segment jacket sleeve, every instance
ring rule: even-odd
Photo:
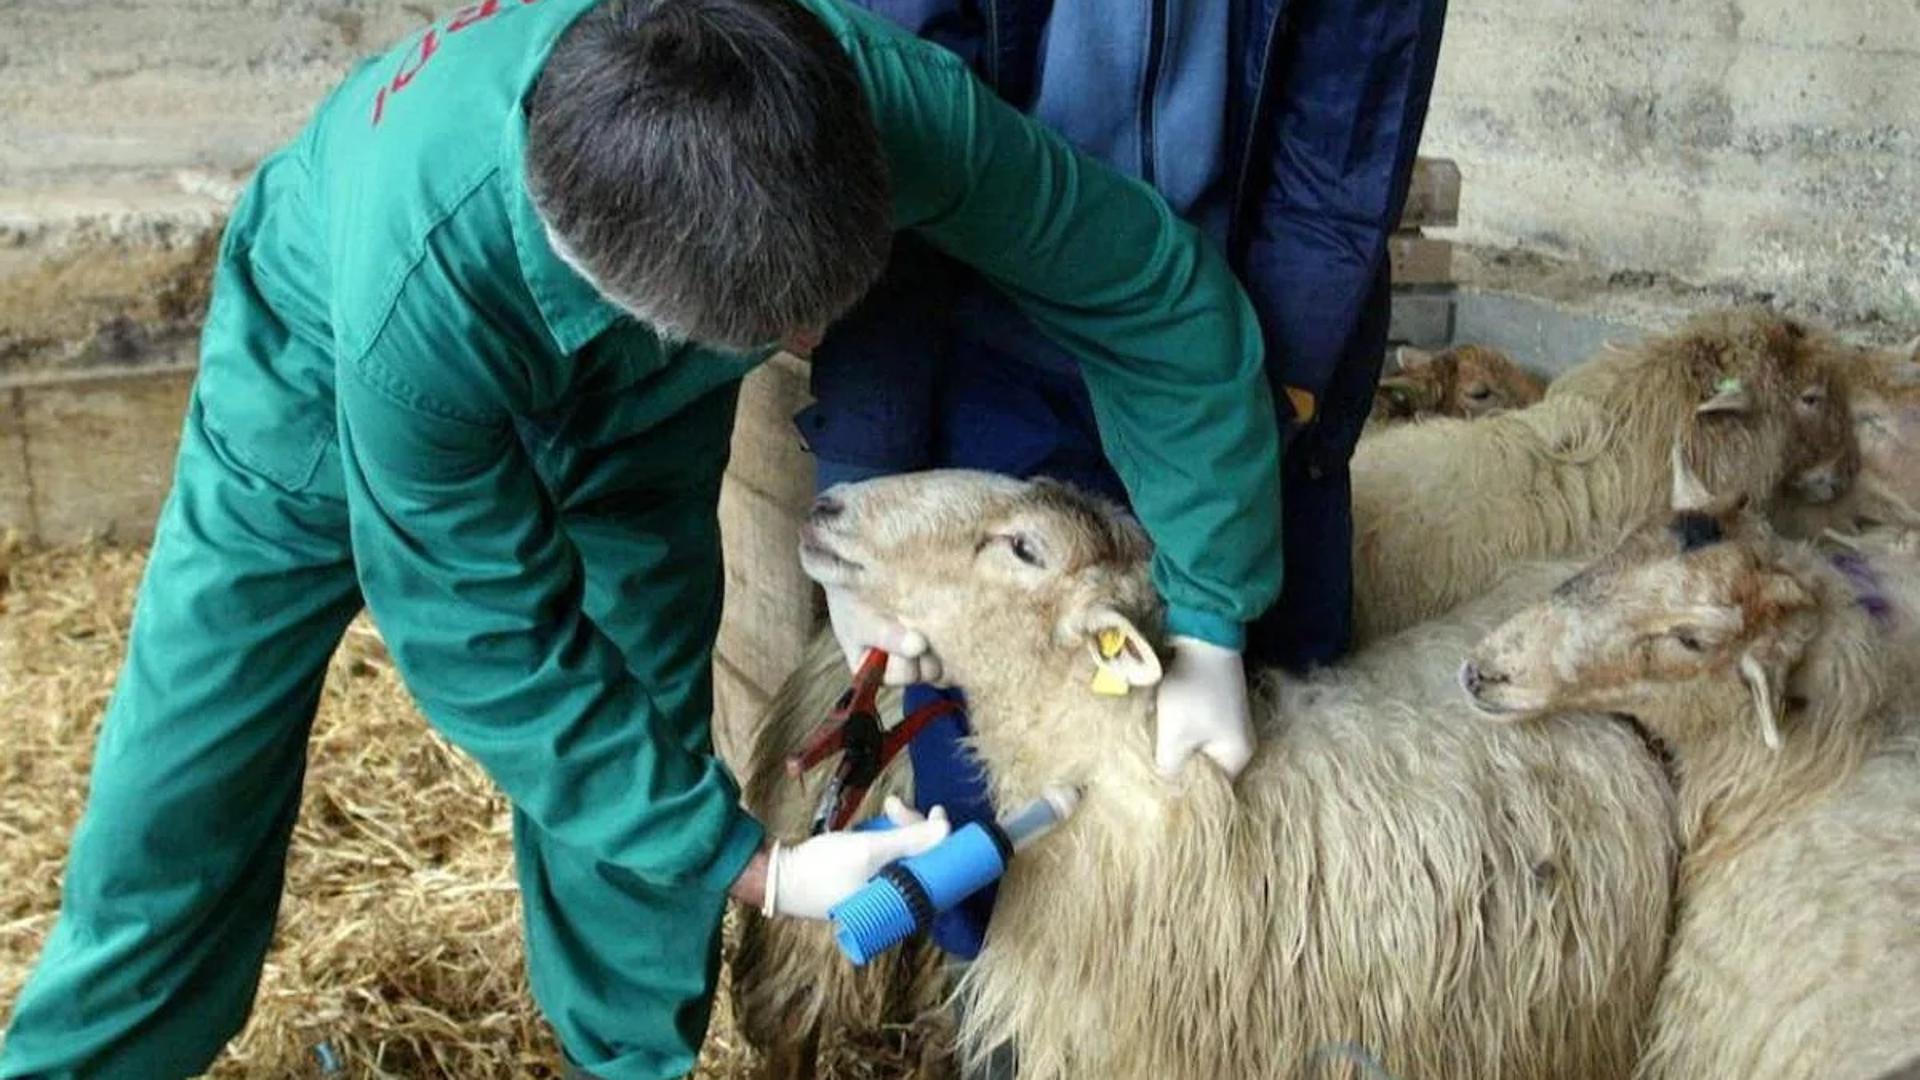
[[[389,329],[371,353],[337,367],[337,407],[356,562],[364,596],[402,674],[431,722],[477,761],[521,810],[560,841],[657,884],[726,889],[761,842],[762,828],[739,806],[737,787],[716,758],[686,750],[627,667],[619,650],[582,612],[583,572],[578,555],[559,533],[557,517],[488,381],[469,370],[434,378],[439,365],[420,362],[436,354],[402,327]],[[389,349],[410,355],[411,368],[390,360]]]
[[[1195,228],[1178,218],[1150,187],[1105,167],[1000,101],[956,61],[898,48],[874,51],[868,85],[891,163],[899,223],[983,274],[1082,363],[1106,451],[1155,545],[1153,578],[1169,608],[1169,630],[1239,648],[1245,622],[1257,618],[1278,596],[1282,577],[1278,429],[1255,311],[1225,261]]]

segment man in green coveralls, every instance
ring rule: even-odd
[[[726,897],[816,919],[889,860],[931,846],[947,829],[940,815],[892,832],[830,834],[790,848],[767,844],[711,750],[709,657],[722,601],[716,510],[739,378],[780,344],[802,349],[876,280],[895,229],[911,230],[995,282],[1084,362],[1108,451],[1158,547],[1154,570],[1177,646],[1159,697],[1162,752],[1203,753],[1233,773],[1250,753],[1239,636],[1279,591],[1277,436],[1255,318],[1225,264],[1147,188],[1096,165],[992,97],[953,55],[830,0],[483,0],[353,71],[294,142],[265,160],[227,226],[172,493],[159,521],[125,665],[98,744],[90,802],[74,839],[58,922],[12,1016],[0,1075],[165,1078],[201,1072],[246,1019],[274,922],[309,730],[329,654],[364,601],[430,722],[481,763],[512,801],[533,991],[576,1068],[613,1080],[678,1076],[691,1069],[708,1020]],[[918,637],[830,596],[842,644],[899,653],[895,682],[932,677],[938,663]]]

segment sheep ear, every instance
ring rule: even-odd
[[[1402,345],[1396,351],[1395,357],[1397,370],[1404,372],[1414,372],[1429,366],[1436,357],[1437,353],[1407,345]]]
[[[1092,610],[1083,621],[1082,634],[1096,665],[1096,676],[1092,685],[1096,693],[1121,695],[1133,688],[1152,687],[1161,680],[1163,672],[1160,662],[1150,644],[1129,619],[1110,608],[1100,607]]]
[[[1743,678],[1753,698],[1755,715],[1760,727],[1763,741],[1770,751],[1778,751],[1783,744],[1779,728],[1779,715],[1783,706],[1785,678],[1780,674],[1772,671],[1751,651],[1742,656],[1739,666]]]
[[[1719,380],[1715,385],[1713,394],[1696,407],[1696,413],[1702,415],[1721,413],[1745,413],[1751,409],[1751,396],[1743,380],[1737,377],[1729,376]]]
[[[1711,505],[1712,497],[1705,485],[1693,471],[1686,459],[1685,438],[1676,438],[1671,453],[1672,484],[1671,507],[1675,512],[1704,511]]]

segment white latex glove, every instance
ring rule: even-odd
[[[938,658],[932,654],[924,636],[889,619],[844,590],[826,587],[824,591],[831,625],[851,671],[857,671],[867,650],[876,647],[889,655],[883,683],[889,686],[904,686],[922,683],[939,685],[943,673]]]
[[[1254,745],[1246,680],[1241,653],[1199,639],[1176,636],[1171,639],[1172,657],[1157,692],[1156,764],[1163,776],[1172,778],[1195,751],[1206,754],[1231,778],[1238,776],[1252,757]]]
[[[824,920],[829,910],[862,887],[889,863],[925,852],[946,838],[950,827],[943,807],[936,807],[926,818],[891,796],[884,803],[885,814],[897,827],[885,830],[832,832],[816,836],[790,849],[776,843],[769,858],[763,913]]]

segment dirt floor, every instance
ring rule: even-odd
[[[372,631],[357,624],[334,663],[312,740],[302,814],[296,831],[276,944],[268,958],[252,1020],[210,1075],[270,1078],[320,1076],[314,1049],[324,1042],[341,1061],[341,1077],[557,1077],[556,1047],[534,1011],[526,986],[510,857],[508,808],[475,766],[431,732],[418,716]],[[99,547],[30,551],[0,543],[0,1015],[6,1015],[52,920],[69,835],[83,804],[95,731],[118,670],[143,552]],[[697,1078],[731,1080],[755,1075],[755,1062],[734,1036],[722,993]]]

